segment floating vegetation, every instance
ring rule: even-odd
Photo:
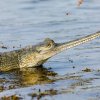
[[[5,96],[0,98],[0,100],[19,100],[23,99],[23,98],[16,95],[11,95],[13,96]]]
[[[0,86],[0,91],[1,93],[4,89],[4,86]]]
[[[14,85],[10,85],[9,88],[10,89],[15,89],[15,86]]]
[[[4,46],[3,43],[0,43],[0,48],[5,49],[7,49],[7,46]]]
[[[85,70],[81,70],[84,72],[91,72],[92,70],[88,68],[83,69]]]
[[[7,49],[7,47],[5,46],[1,46],[2,49]]]
[[[18,69],[9,71],[1,74],[3,77],[4,75],[4,77],[0,79],[0,92],[5,91],[3,90],[8,90],[15,89],[19,87],[29,86],[39,84],[45,84],[54,82],[56,80],[52,77],[54,77],[58,74],[54,72],[53,72],[50,67],[49,69],[42,67],[35,67],[37,68],[33,68],[21,69],[22,70]]]
[[[50,90],[46,90],[42,92],[41,91],[40,89],[38,93],[32,93],[28,95],[31,96],[33,98],[37,98],[38,100],[43,97],[46,96],[58,95],[57,94],[57,90],[51,89]]]

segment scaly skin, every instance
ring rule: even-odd
[[[46,61],[53,56],[63,51],[73,47],[84,43],[92,40],[98,37],[100,37],[100,32],[99,32],[92,34],[79,39],[78,39],[64,43],[56,43],[52,40],[48,38],[46,39],[45,40],[45,41],[35,46],[28,46],[24,48],[17,50],[8,52],[0,53],[0,71],[6,71],[17,68],[29,67],[33,67],[42,65]]]

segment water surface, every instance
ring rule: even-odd
[[[63,42],[75,39],[95,32],[100,31],[100,1],[94,0],[84,0],[84,3],[79,7],[77,7],[77,0],[20,0],[1,0],[0,3],[0,46],[5,45],[7,49],[0,48],[0,52],[4,52],[9,51],[23,47],[27,45],[36,44],[42,41],[47,37],[51,38],[56,42]],[[27,69],[29,71],[21,70],[16,70],[4,73],[0,73],[0,97],[16,95],[21,97],[25,100],[38,99],[45,100],[60,100],[61,98],[64,100],[68,99],[69,100],[100,100],[100,39],[96,39],[86,44],[81,45],[72,49],[63,52],[53,57],[40,68]],[[67,16],[66,13],[70,13]],[[33,96],[35,92],[35,97]],[[42,92],[42,96],[40,95]]]

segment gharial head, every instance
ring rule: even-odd
[[[36,46],[36,51],[40,53],[43,53],[44,51],[44,53],[51,49],[55,47],[56,43],[51,39],[50,38],[46,38],[43,42]]]
[[[35,56],[37,59],[37,61],[34,61],[38,63],[34,66],[40,66],[41,65],[50,58],[59,52],[61,48],[59,50],[58,46],[59,48],[62,44],[57,43],[53,42],[55,41],[49,38],[46,38],[44,41],[35,47],[36,52],[36,56]]]
[[[55,43],[54,40],[50,39],[51,38],[46,38],[43,42],[38,45],[36,45],[35,49],[36,51],[35,58],[34,62],[35,60],[35,66],[39,66],[46,62],[48,59],[57,54],[66,49],[66,42],[64,43]]]
[[[20,67],[29,67],[40,66],[41,65],[47,60],[54,55],[54,52],[53,51],[56,46],[57,46],[57,42],[56,44],[52,39],[48,38],[45,39],[45,40],[37,45],[27,48],[27,50],[23,53],[25,54],[22,54],[20,62]]]

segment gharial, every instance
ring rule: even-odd
[[[98,37],[100,37],[100,31],[98,32],[97,32],[93,34],[83,37],[82,38],[67,42],[63,43],[56,43],[52,40],[48,38],[44,40],[45,41],[39,44],[34,46],[32,45],[33,46],[28,46],[24,48],[20,48],[22,49],[6,52],[1,52],[0,55],[0,71],[6,71],[17,68],[29,67],[33,67],[42,65],[44,63],[50,58],[55,55],[63,51],[73,47],[84,43],[94,39]]]

